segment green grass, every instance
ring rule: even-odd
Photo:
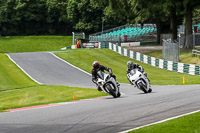
[[[5,54],[0,53],[0,91],[9,90],[19,88],[23,88],[25,87],[38,85],[38,84],[34,82],[18,68]]]
[[[0,106],[0,112],[3,112],[3,110],[8,109],[23,107],[35,105],[39,105],[44,104],[60,102],[72,101],[73,99],[73,95],[76,94],[77,100],[103,96],[108,95],[100,92],[95,89],[90,89],[80,88],[61,86],[40,85],[31,80],[27,75],[26,75],[11,61],[9,59],[5,54],[1,53],[0,54]]]
[[[157,51],[145,52],[143,54],[154,57],[162,59],[162,50],[155,50]]]
[[[0,111],[2,111],[8,109],[23,107],[52,103],[65,102],[74,100],[73,98],[74,94],[76,94],[76,98],[75,100],[86,99],[95,97],[106,96],[107,94],[100,92],[95,89],[91,89],[72,87],[61,86],[57,86],[43,85],[44,86],[39,85],[34,87],[29,87],[6,92],[0,92]]]
[[[85,49],[81,50],[72,52],[66,52],[56,53],[56,55],[57,55],[65,60],[78,67],[90,73],[91,73],[92,65],[93,61],[97,60],[101,64],[106,66],[112,68],[113,72],[117,77],[117,81],[124,83],[128,83],[128,81],[126,77],[126,70],[127,66],[126,65],[127,61],[131,60],[135,63],[137,63],[143,66],[149,77],[151,81],[151,84],[156,85],[179,85],[183,84],[183,76],[185,76],[186,80],[186,84],[200,84],[200,76],[195,76],[187,74],[178,73],[165,70],[157,68],[151,66],[131,59],[116,53],[110,50],[106,49]]]
[[[200,58],[198,57],[192,57],[192,51],[190,50],[182,50],[180,51],[179,62],[187,64],[191,64],[200,65]],[[143,53],[145,54],[153,57],[160,58],[161,60],[162,56],[162,51],[160,50],[156,51],[149,52]]]
[[[14,36],[12,37],[0,37],[0,52],[3,53],[9,53],[24,52],[28,52],[45,51],[54,51],[59,50],[64,47],[72,45],[72,36]]]
[[[154,125],[153,125],[136,130],[129,132],[130,133],[200,133],[200,112],[197,113],[185,116],[172,120],[162,123]]]

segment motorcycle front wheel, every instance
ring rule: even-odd
[[[107,83],[105,87],[109,90],[110,95],[111,95],[115,98],[119,97],[116,95],[116,90],[113,85],[108,83],[108,85]],[[114,89],[113,90],[113,88],[114,88]]]
[[[146,86],[141,82],[139,83],[138,84],[138,85],[140,88],[144,93],[148,93],[146,90]]]
[[[152,91],[152,89],[149,89],[148,93],[151,93]]]

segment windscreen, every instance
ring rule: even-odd
[[[104,72],[100,71],[98,71],[97,74],[98,78],[102,78],[100,79],[104,80]]]
[[[136,70],[134,69],[130,71],[130,74],[133,75],[136,73]]]

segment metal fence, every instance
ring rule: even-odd
[[[200,46],[200,33],[194,33],[193,36],[193,45],[196,46]]]
[[[167,40],[163,39],[163,44],[162,57],[165,61],[166,60],[177,62],[179,61],[179,55],[180,51],[179,48],[179,43],[177,42],[175,43],[170,41],[172,40],[169,39]]]
[[[190,35],[186,37],[185,38],[184,34],[180,34],[179,37],[179,44],[181,48],[183,46],[186,39],[190,40],[189,44],[190,43],[193,44],[193,47],[198,46],[200,46],[200,33],[194,33]]]

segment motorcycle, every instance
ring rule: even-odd
[[[130,71],[131,72],[127,74],[127,77],[132,85],[134,85],[134,87],[136,87],[141,90],[145,93],[149,93],[152,92],[152,89],[151,89],[149,81],[147,77],[141,72],[137,69],[134,69]]]
[[[97,84],[99,85],[103,92],[107,93],[107,94],[111,95],[115,98],[120,97],[121,95],[120,90],[119,92],[119,87],[117,86],[116,81],[114,78],[114,77],[111,76],[111,74],[108,74],[102,71],[98,71],[97,73],[98,77],[97,80]]]

